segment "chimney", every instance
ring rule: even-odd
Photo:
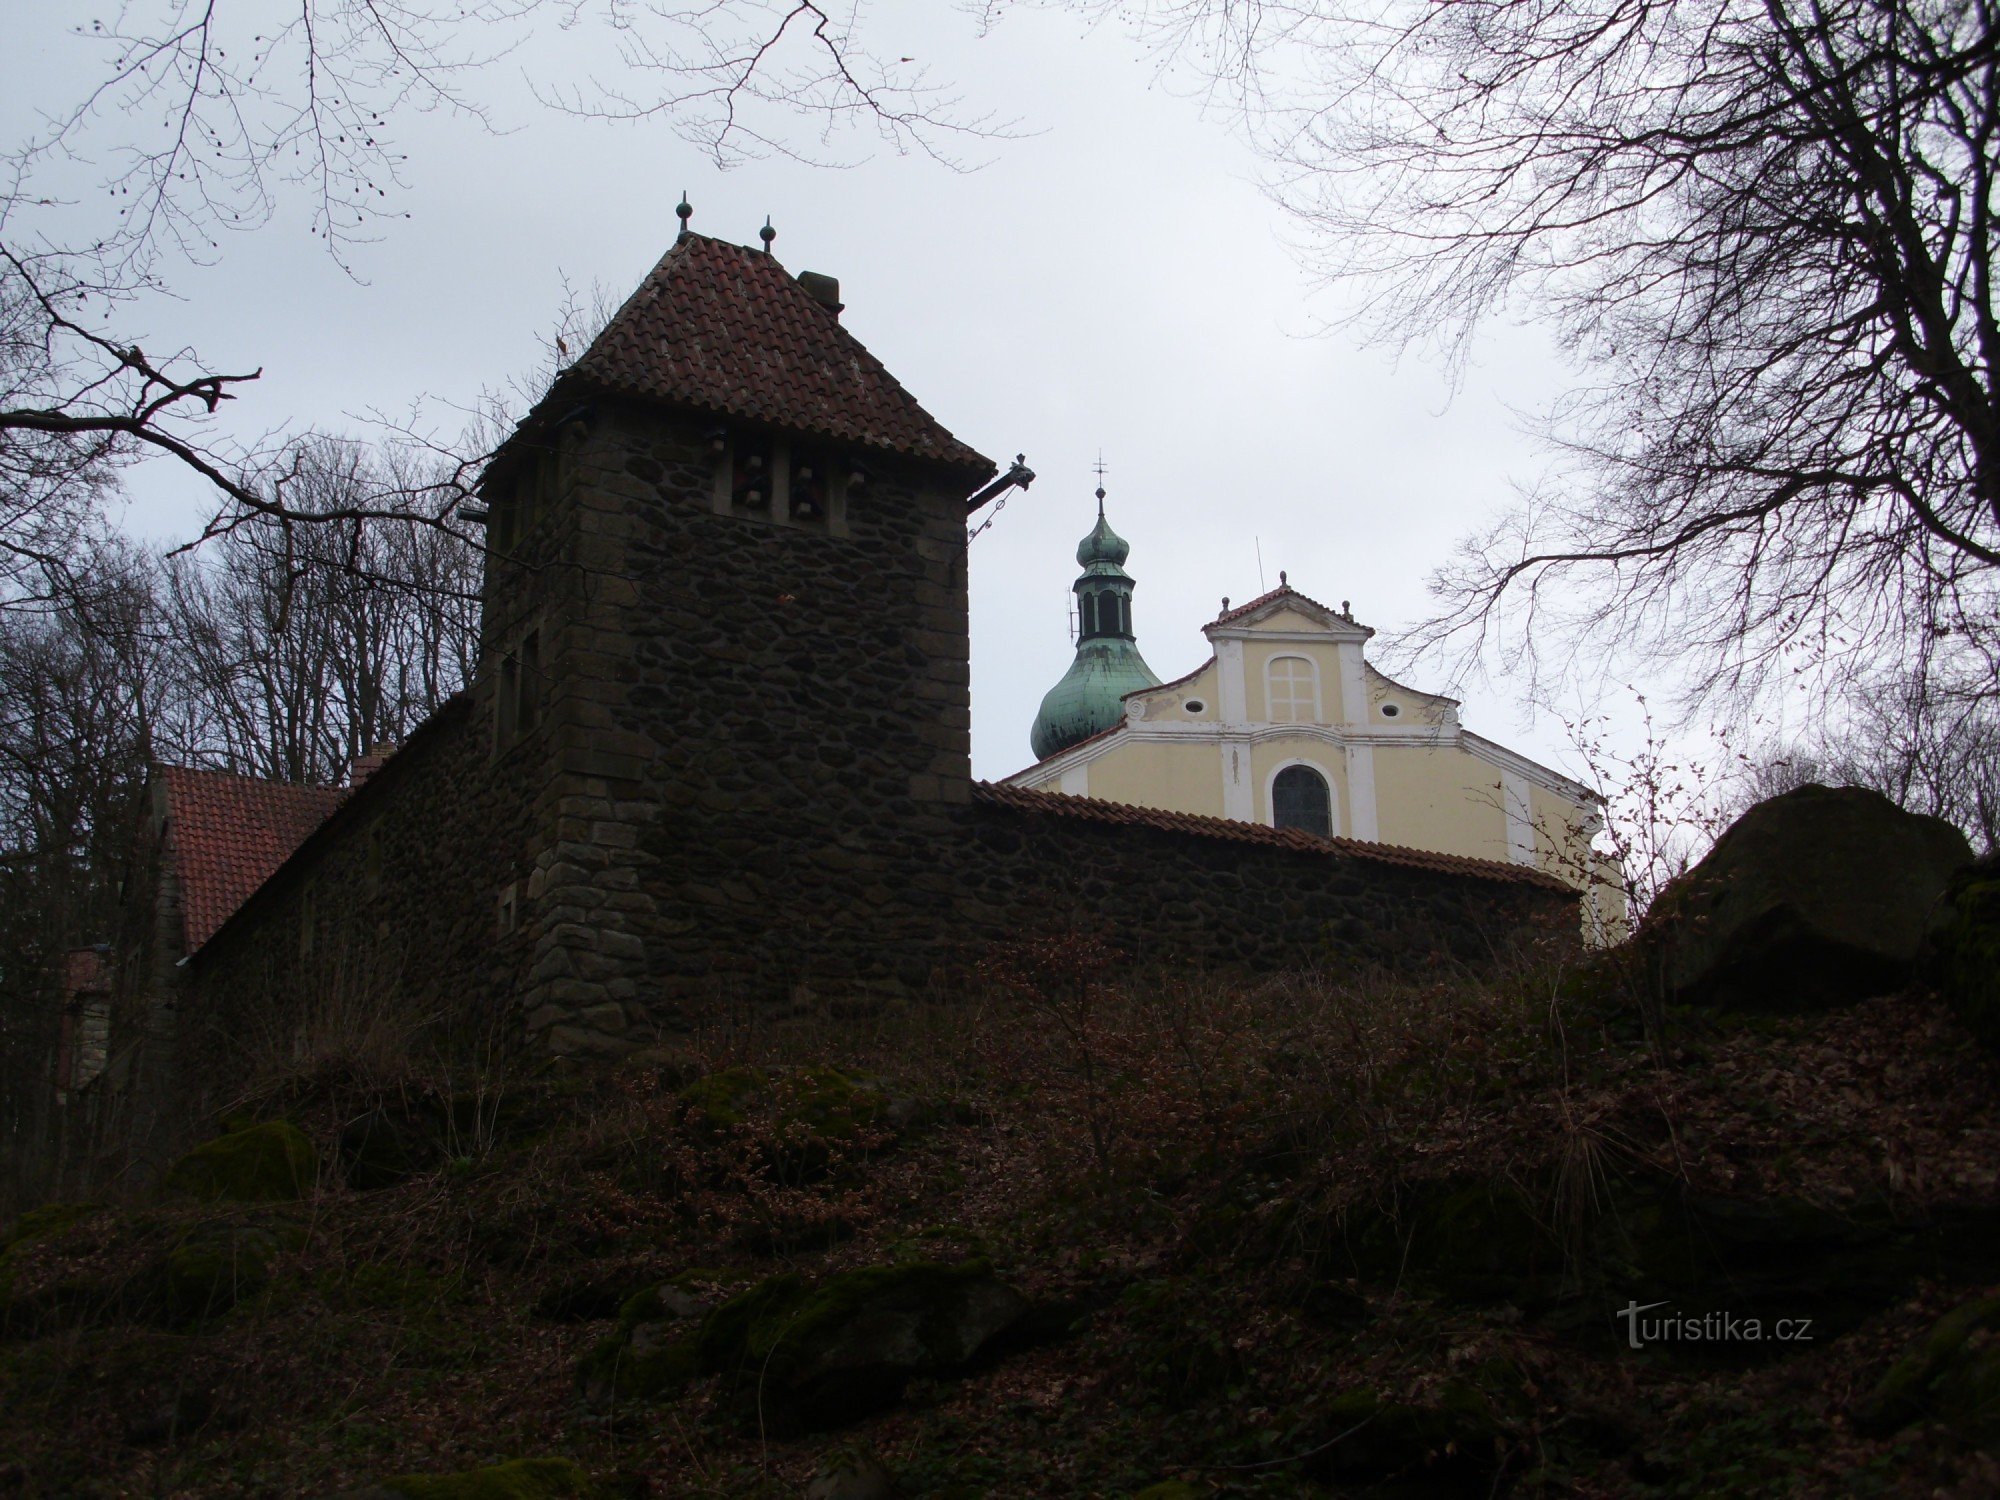
[[[356,759],[350,768],[349,789],[357,789],[376,773],[399,746],[393,741],[385,741],[373,744],[366,754]]]
[[[837,318],[845,306],[840,299],[840,290],[837,278],[810,271],[801,271],[796,279],[803,289]]]

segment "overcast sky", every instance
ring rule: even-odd
[[[1066,669],[1073,549],[1094,518],[1094,464],[1102,451],[1110,521],[1130,542],[1139,646],[1162,679],[1188,671],[1206,655],[1199,625],[1288,575],[1294,586],[1389,633],[1425,611],[1424,578],[1541,463],[1514,416],[1559,388],[1557,364],[1532,330],[1490,330],[1454,394],[1437,364],[1364,347],[1355,333],[1323,330],[1352,294],[1317,288],[1304,270],[1299,230],[1260,188],[1260,163],[1229,127],[1155,70],[1129,38],[1055,13],[1012,12],[987,36],[953,8],[909,3],[880,6],[871,21],[877,46],[954,83],[968,111],[1017,118],[1029,135],[962,145],[976,171],[885,151],[842,171],[775,159],[720,171],[667,129],[562,118],[525,99],[518,57],[489,70],[500,134],[440,113],[404,121],[410,218],[358,253],[352,278],[330,261],[295,202],[258,232],[225,239],[213,266],[167,268],[179,302],[150,305],[136,323],[149,349],[189,342],[215,368],[265,371],[231,418],[246,435],[284,426],[360,430],[371,411],[400,415],[424,400],[442,431],[454,407],[534,367],[567,281],[623,297],[670,244],[683,189],[699,231],[752,245],[768,213],[783,264],[840,278],[848,326],[949,429],[1002,463],[1022,451],[1040,477],[971,547],[974,773],[997,778],[1028,763],[1027,731],[1041,696]],[[0,122],[18,139],[29,110],[71,99],[103,59],[61,29],[73,8],[50,5],[10,14],[0,88]],[[203,497],[181,477],[154,463],[131,473],[128,525],[160,538],[190,531]],[[1466,723],[1540,758],[1575,769],[1552,719],[1529,727],[1505,683],[1467,693]],[[1437,669],[1405,673],[1418,688],[1445,687]]]

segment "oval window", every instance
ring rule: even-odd
[[[1391,703],[1386,703],[1381,706],[1380,712],[1384,718],[1394,718],[1399,716],[1400,710],[1398,705]]]
[[[1190,714],[1199,714],[1205,710],[1205,703],[1199,699],[1190,699],[1183,702],[1184,711]]]

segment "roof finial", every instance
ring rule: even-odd
[[[1226,614],[1230,606],[1230,600],[1228,596],[1222,596],[1221,603],[1222,608],[1221,613]]]
[[[767,215],[766,223],[759,232],[759,236],[763,243],[764,251],[767,255],[771,253],[771,246],[776,237],[777,233],[772,226],[769,215]]]
[[[1288,588],[1288,576],[1285,570],[1280,570],[1280,580],[1281,588]]]
[[[675,212],[680,222],[680,235],[686,235],[689,231],[689,223],[693,211],[684,188],[680,203],[676,207]]]
[[[1343,600],[1341,610],[1343,617],[1351,619],[1351,602],[1347,600]]]
[[[1106,467],[1102,457],[1101,448],[1094,469],[1098,479],[1098,483],[1095,493],[1098,504],[1099,519],[1102,520],[1104,515],[1104,503],[1106,492],[1103,483]]]

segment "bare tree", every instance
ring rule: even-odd
[[[236,0],[125,0],[72,27],[71,46],[97,50],[94,80],[32,136],[0,151],[0,558],[46,567],[50,538],[69,534],[118,463],[160,453],[203,476],[217,497],[209,536],[252,518],[291,514],[288,455],[270,439],[234,432],[222,418],[237,390],[260,371],[222,372],[190,349],[148,354],[128,328],[138,301],[170,280],[178,265],[220,257],[226,232],[258,229],[287,201],[308,205],[312,231],[342,265],[408,213],[398,128],[414,111],[450,112],[476,128],[492,124],[502,57],[518,58],[537,97],[576,114],[663,123],[723,162],[781,149],[801,122],[823,151],[860,126],[899,150],[937,146],[967,125],[910,60],[876,56],[856,40],[857,0],[721,0],[692,6],[661,0],[305,0],[277,9]],[[535,76],[552,32],[604,36],[618,61],[610,77]],[[350,522],[409,513],[409,493],[350,493],[340,514],[312,511],[320,520]]]
[[[2000,702],[1984,691],[1953,691],[1925,678],[1907,675],[1872,684],[1872,691],[1858,696],[1851,717],[1840,727],[1791,744],[1767,747],[1753,762],[1739,808],[1808,782],[1867,787],[1881,792],[1906,809],[1939,817],[1958,826],[1981,853],[2000,851]]]
[[[1179,0],[1137,6],[1160,45],[1197,57],[1280,165],[1279,191],[1318,230],[1327,270],[1364,276],[1376,327],[1391,339],[1433,335],[1458,352],[1478,320],[1499,310],[1548,318],[1589,382],[1546,417],[1563,459],[1550,479],[1436,576],[1443,607],[1413,643],[1476,652],[1499,641],[1545,673],[1596,664],[1614,642],[1689,671],[1694,693],[1752,693],[1804,676],[1900,665],[1993,675],[2000,658],[2000,309],[1994,283],[2000,56],[1989,0]]]
[[[178,690],[158,599],[156,565],[127,548],[104,546],[90,564],[66,567],[36,581],[40,610],[0,612],[0,1203],[25,1201],[47,1187],[55,1135],[52,1082],[60,1015],[62,966],[66,951],[111,937],[149,760],[156,754],[185,755],[190,724]]]
[[[333,783],[374,744],[402,738],[470,678],[477,651],[479,552],[443,527],[425,523],[457,500],[449,471],[430,486],[430,509],[421,502],[427,488],[400,457],[322,435],[294,443],[285,458],[285,513],[255,515],[202,554],[178,556],[169,570],[171,605],[190,699],[199,712],[208,758],[244,773],[290,782]],[[419,497],[404,515],[355,518],[354,497],[390,492]]]

